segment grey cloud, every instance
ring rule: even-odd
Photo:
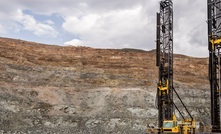
[[[207,56],[207,35],[207,26],[206,22],[207,16],[207,1],[197,0],[181,0],[183,1],[178,0],[174,0],[174,34],[176,35],[174,39],[174,46],[178,53],[181,53],[193,56]],[[199,46],[202,50],[201,53],[198,53],[199,49],[198,50]],[[205,50],[202,49],[205,48]]]
[[[87,2],[88,4],[91,9],[96,11],[97,9],[98,11],[101,10],[106,11],[111,10],[126,9],[136,6],[142,3],[142,1],[140,0],[137,1],[133,0],[92,0],[94,1],[90,0],[87,0],[86,4]]]

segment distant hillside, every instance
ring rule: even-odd
[[[156,88],[158,77],[158,69],[155,62],[155,50],[147,51],[127,48],[123,49],[97,49],[85,47],[80,47],[68,46],[64,47],[52,45],[41,44],[20,40],[4,38],[0,38],[0,112],[2,116],[0,118],[0,132],[29,133],[35,134],[40,133],[74,133],[78,134],[87,133],[101,134],[110,133],[129,133],[133,134],[144,133],[146,128],[150,124],[157,125],[157,110],[155,106]],[[193,115],[203,122],[207,125],[209,124],[209,83],[207,77],[208,58],[197,58],[174,54],[174,85]],[[181,106],[177,99],[174,100]]]

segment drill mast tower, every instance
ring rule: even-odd
[[[207,0],[208,10],[208,39],[209,59],[209,76],[211,95],[211,116],[212,132],[221,132],[221,126],[220,120],[221,122],[220,115],[220,103],[221,83],[221,35],[221,0]]]
[[[158,118],[158,124],[159,128],[163,128],[163,121],[166,120],[172,120],[173,118],[173,113],[174,109],[173,102],[173,5],[172,0],[163,0],[161,1],[160,2],[160,11],[157,15],[157,37],[156,46],[157,50],[156,59],[156,65],[158,66],[159,70],[159,81],[157,89],[157,94]]]

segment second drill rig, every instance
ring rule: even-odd
[[[221,90],[221,0],[207,0],[208,10],[208,34],[209,62],[209,79],[210,83],[211,99],[211,118],[212,132],[221,133],[221,123],[220,110]]]

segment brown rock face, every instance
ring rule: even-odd
[[[119,50],[109,49],[96,49],[84,47],[74,47],[70,46],[64,47],[40,44],[18,40],[4,38],[0,38],[0,115],[0,132],[15,133],[25,133],[40,134],[47,133],[70,134],[74,133],[78,134],[87,133],[99,134],[112,133],[126,133],[137,134],[144,133],[146,128],[150,124],[157,125],[157,110],[155,106],[156,89],[158,78],[158,69],[155,65],[155,52],[132,49],[123,49]],[[207,64],[208,59],[204,58],[197,58],[180,55],[174,55],[174,86],[191,112],[198,120],[203,122],[207,125],[210,123],[209,118],[209,83],[207,79]],[[188,115],[181,106],[180,102],[174,96],[175,102],[186,117]]]

